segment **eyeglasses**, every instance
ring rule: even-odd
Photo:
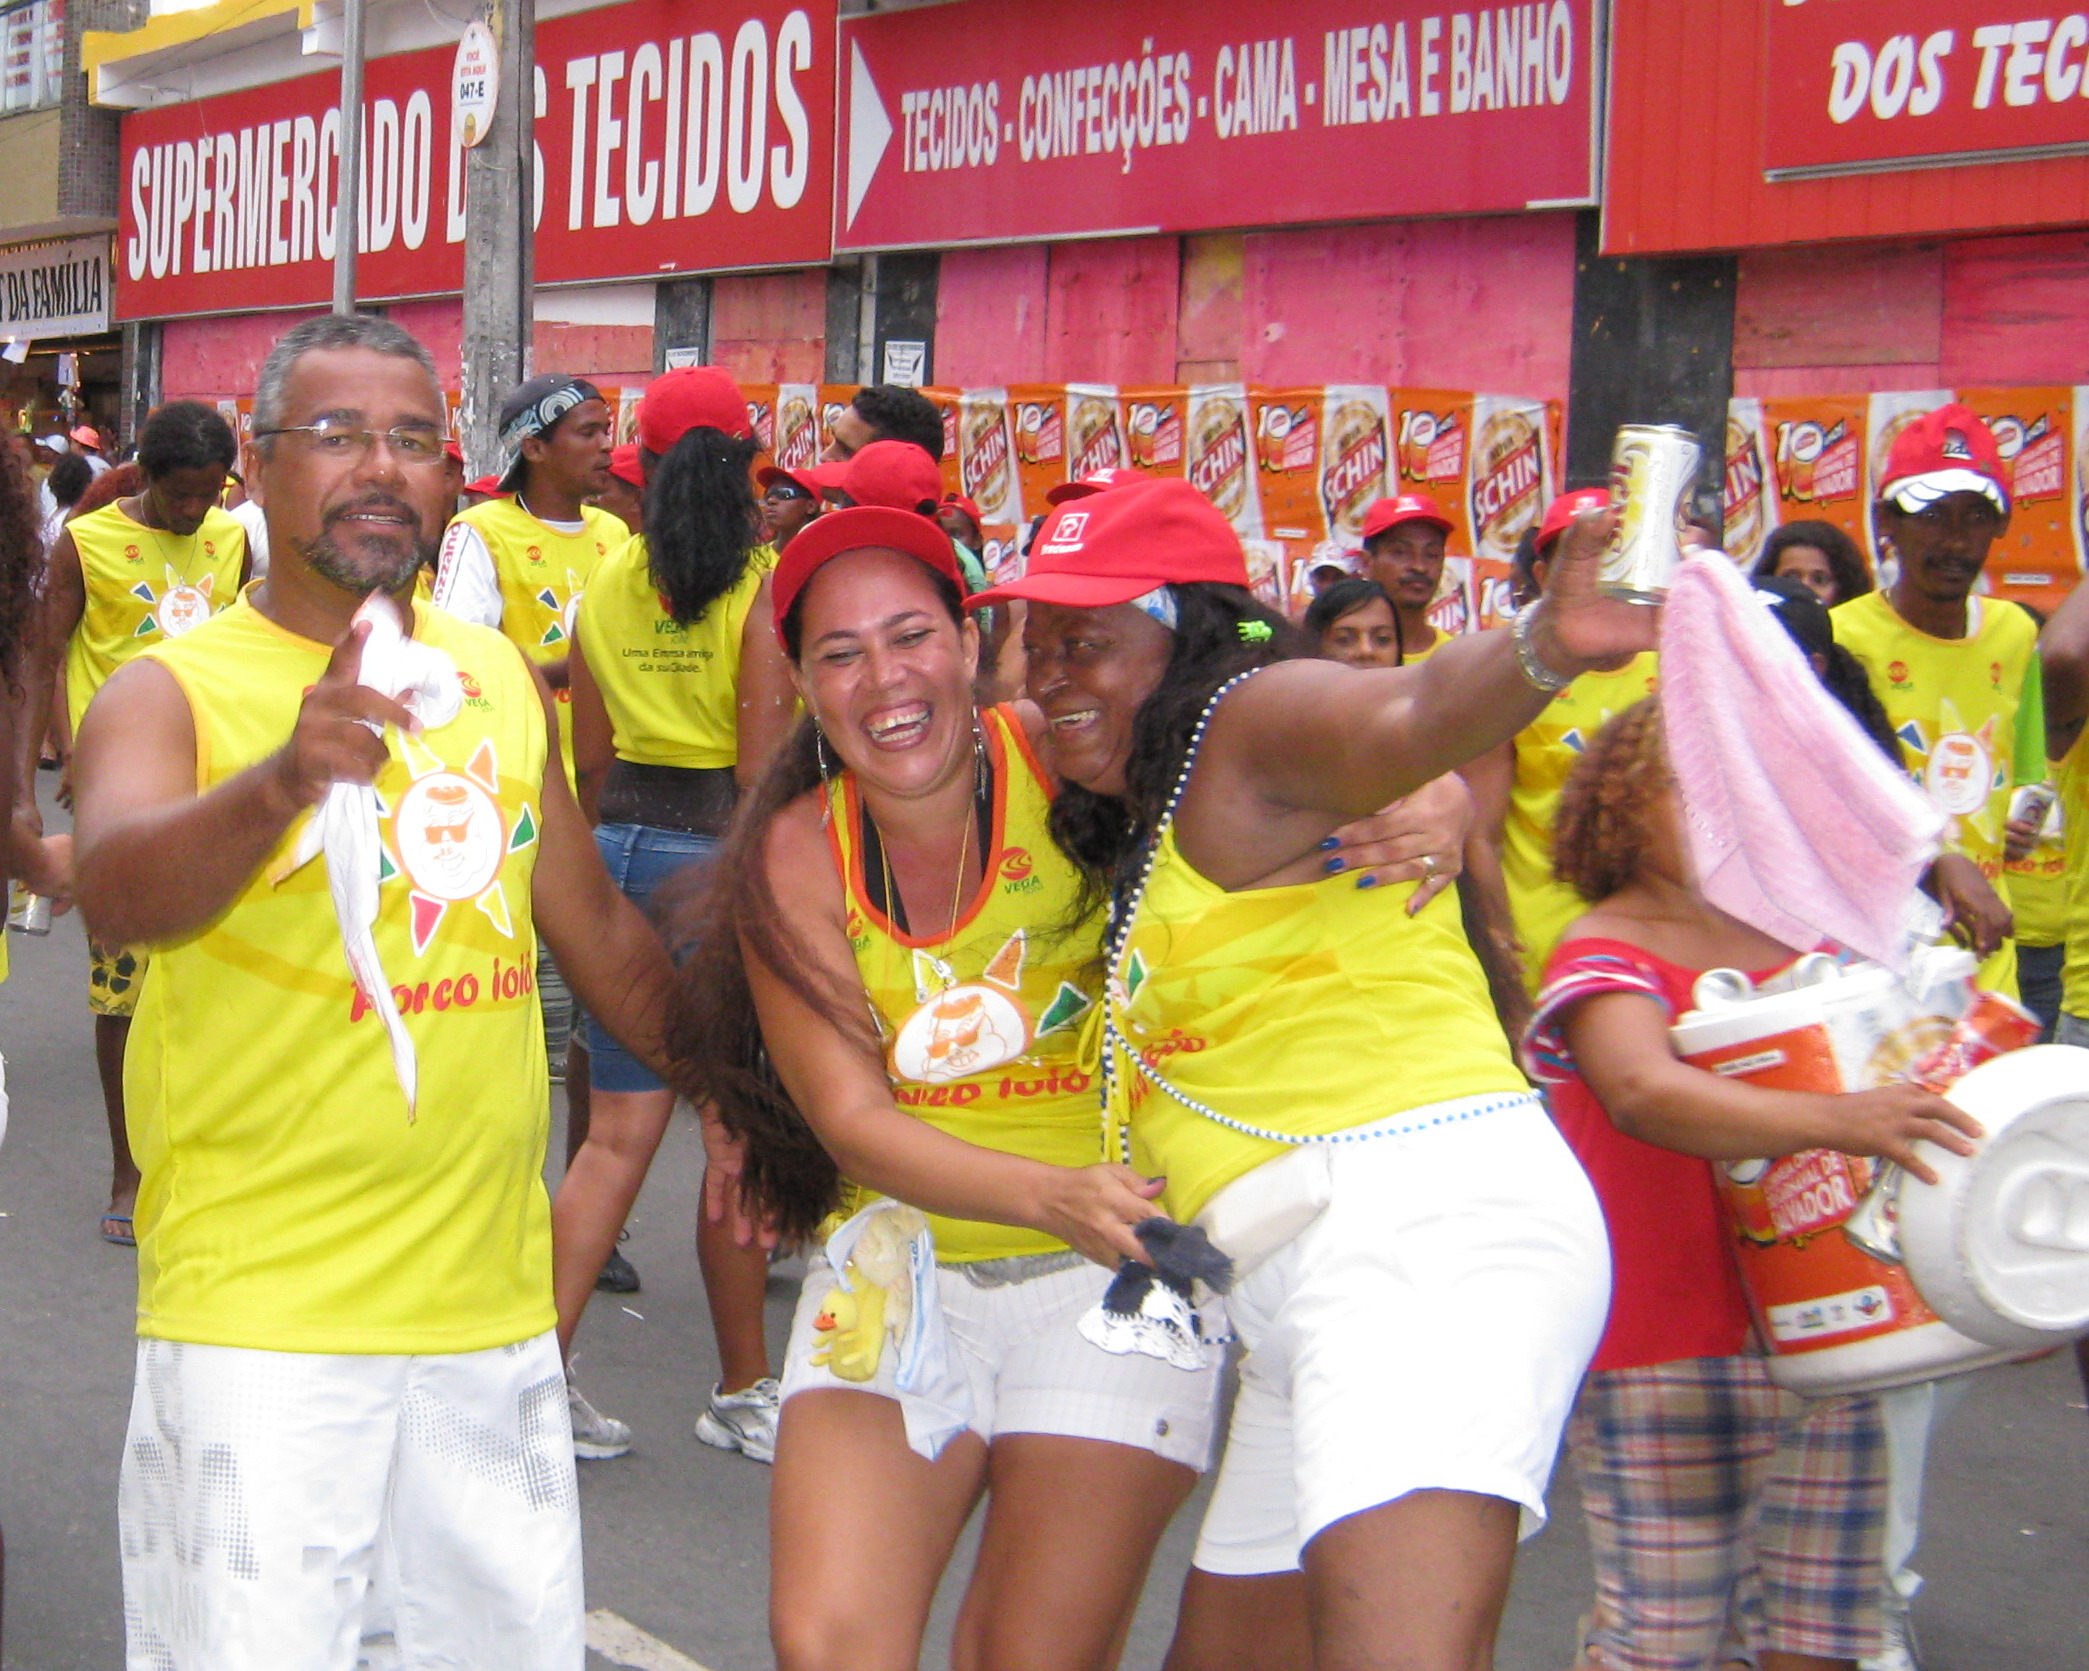
[[[375,444],[381,439],[397,464],[414,467],[434,466],[444,461],[447,436],[435,427],[401,426],[384,431],[326,423],[286,427],[257,433],[251,438],[258,440],[293,434],[308,436],[310,448],[322,458],[335,463],[359,462],[369,457]]]

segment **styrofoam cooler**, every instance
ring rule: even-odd
[[[2004,1362],[2089,1328],[2089,1052],[2049,1047],[1997,1057],[1953,1083],[1951,1098],[1977,1094],[1989,1136],[1972,1161],[1930,1149],[1943,1183],[1934,1188],[1867,1159],[1816,1149],[1776,1159],[1714,1164],[1736,1240],[1738,1264],[1775,1381],[1813,1396],[1881,1389]],[[1921,951],[1905,983],[1876,965],[1841,966],[1814,956],[1757,989],[1735,971],[1712,971],[1698,982],[1695,1008],[1671,1030],[1679,1055],[1700,1068],[1774,1088],[1839,1094],[1900,1080],[1949,1041],[1974,999],[1972,957],[1951,948]],[[1920,1226],[1911,1243],[1903,1238],[1909,1212]]]

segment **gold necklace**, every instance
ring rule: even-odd
[[[961,836],[961,843],[947,930],[942,939],[946,942],[954,937],[964,898],[964,890],[979,783],[977,760],[975,756],[975,772],[972,796],[968,798]],[[894,904],[904,905],[900,900],[889,858],[889,843],[880,831],[880,858],[884,881],[887,917],[894,917]]]

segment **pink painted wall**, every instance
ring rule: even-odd
[[[249,315],[167,321],[162,330],[162,388],[166,398],[233,399],[252,395],[263,361],[279,336],[315,313],[275,312]]]
[[[1736,302],[1735,385],[1737,394],[1770,397],[1950,387],[2089,382],[2089,233],[2069,232],[1888,247],[1839,245],[1752,251],[1741,256]]]
[[[820,382],[824,371],[826,269],[816,268],[779,273],[720,276],[713,281],[712,306],[713,361],[748,382]]]
[[[463,326],[461,297],[393,304],[386,309],[389,318],[412,334],[428,348],[436,363],[438,382],[446,389],[459,389],[462,385],[461,339]]]
[[[1181,259],[1179,238],[1144,237],[1055,245],[1048,265],[1043,376],[1050,382],[1093,381],[1131,385],[1166,385],[1174,382]]]
[[[934,380],[944,386],[977,387],[1044,380],[1048,245],[1029,245],[947,251],[939,261]]]
[[[1249,235],[1245,238],[1240,373],[1245,382],[1273,385],[1354,381],[1565,398],[1571,345],[1574,272],[1574,216],[1560,213],[1397,223]]]

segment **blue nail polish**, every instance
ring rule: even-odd
[[[1339,837],[1331,835],[1322,840],[1318,845],[1322,851],[1328,851],[1336,849],[1341,845]]]
[[[1335,856],[1324,861],[1324,869],[1326,873],[1331,874],[1340,872],[1345,868],[1346,862],[1341,856]]]
[[[1377,886],[1378,879],[1375,875],[1367,873],[1358,877],[1356,885],[1358,889],[1367,889]]]

